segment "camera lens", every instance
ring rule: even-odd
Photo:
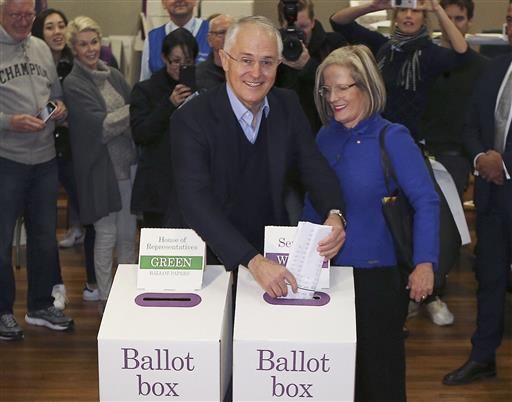
[[[290,61],[294,61],[298,59],[302,53],[303,49],[302,47],[302,43],[295,33],[291,35],[284,36],[283,41],[283,50],[282,54],[285,59]]]

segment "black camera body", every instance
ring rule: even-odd
[[[298,4],[297,0],[280,0],[283,4],[283,12],[286,22],[286,28],[280,29],[283,43],[283,50],[282,54],[285,59],[290,61],[294,61],[298,59],[302,53],[303,50],[302,43],[304,39],[304,34],[301,30],[297,30],[295,23],[297,22],[298,9]]]

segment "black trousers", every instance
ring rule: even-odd
[[[370,269],[354,269],[355,302],[357,335],[356,373],[355,386],[355,402],[406,402],[404,337],[402,330],[408,298],[404,280],[397,268],[386,267]]]
[[[511,201],[509,195],[504,186],[511,186],[510,182],[502,186],[492,186],[489,204],[486,211],[477,211],[477,233],[478,243],[475,273],[478,284],[477,297],[477,314],[476,329],[471,339],[472,343],[471,359],[480,362],[487,362],[495,359],[496,351],[502,341],[504,330],[506,295],[506,291],[510,266],[512,262],[512,222]]]

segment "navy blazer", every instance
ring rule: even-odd
[[[482,73],[475,86],[466,119],[464,134],[464,144],[472,162],[478,153],[482,153],[494,148],[495,124],[495,119],[494,115],[498,93],[506,73],[512,60],[512,52],[492,59]],[[477,176],[475,178],[475,205],[479,211],[485,211],[489,198],[491,184]],[[506,167],[509,173],[512,174],[512,147],[509,146],[502,156]],[[512,208],[512,180],[505,180],[505,188],[508,196],[511,201],[508,205]],[[512,139],[512,124],[507,137],[509,143]]]
[[[239,137],[243,133],[230,104],[225,84],[214,88],[190,101],[172,115],[170,125],[171,159],[175,184],[168,219],[169,227],[188,227],[194,229],[203,239],[227,269],[234,269],[249,255],[253,256],[262,251],[250,244],[227,218],[238,176],[239,156],[237,148]],[[319,213],[326,217],[330,208],[343,209],[342,194],[335,175],[317,148],[307,120],[295,94],[289,90],[274,88],[267,94],[270,110],[266,120],[268,137],[268,167],[271,174],[269,192],[277,225],[287,225],[288,221],[284,205],[287,180],[291,173],[298,172],[303,184]]]

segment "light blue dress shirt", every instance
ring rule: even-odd
[[[227,82],[226,84],[228,97],[233,111],[247,139],[253,144],[256,142],[262,118],[263,112],[267,118],[270,109],[266,95],[262,106],[255,116],[237,97]]]

